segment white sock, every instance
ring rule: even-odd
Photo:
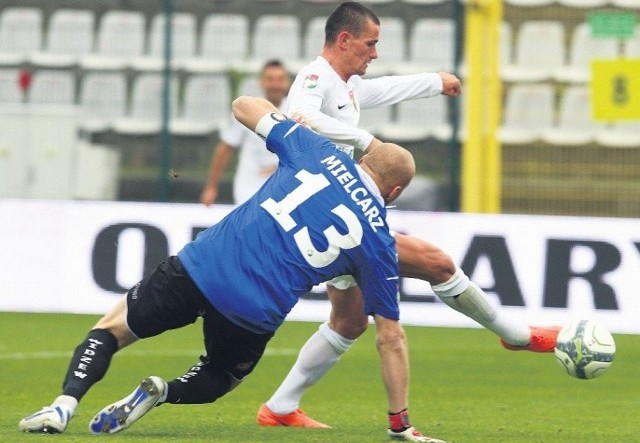
[[[432,287],[437,296],[450,307],[466,315],[496,334],[507,342],[514,345],[527,345],[531,339],[531,332],[528,326],[509,318],[503,313],[491,306],[487,300],[486,294],[458,268],[452,277],[446,282]]]
[[[73,397],[66,395],[61,395],[56,398],[52,404],[52,406],[63,406],[68,409],[70,413],[70,417],[74,415],[78,405],[78,400]]]
[[[277,414],[283,415],[292,412],[298,408],[302,397],[308,388],[312,386],[337,363],[341,355],[348,350],[355,341],[343,337],[329,328],[328,323],[324,323],[320,326],[319,330],[310,337],[300,351],[297,359],[287,376],[272,396],[266,403],[270,410]]]

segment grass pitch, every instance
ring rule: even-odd
[[[203,347],[199,324],[135,344],[115,355],[108,375],[87,394],[64,435],[45,436],[20,433],[16,425],[21,418],[50,403],[57,394],[72,351],[96,320],[96,316],[49,314],[0,313],[0,442],[80,442],[104,440],[111,442],[337,442],[386,442],[386,404],[372,327],[342,359],[340,363],[305,396],[302,406],[310,415],[334,427],[329,430],[260,427],[255,424],[256,411],[275,389],[292,364],[301,345],[316,328],[318,324],[286,322],[269,344],[268,351],[252,375],[232,393],[210,405],[165,405],[154,410],[130,428],[116,435],[94,436],[88,433],[88,422],[102,407],[128,394],[143,377],[154,374],[169,379],[182,374],[195,362]],[[453,442],[467,443],[482,442],[584,442],[589,441],[640,442],[640,426],[637,421],[640,404],[640,336],[615,335],[618,351],[612,368],[599,379],[585,381],[570,378],[556,363],[553,355],[506,351],[500,347],[496,338],[487,330],[406,327],[410,345],[412,370],[410,411],[413,424],[425,433]]]

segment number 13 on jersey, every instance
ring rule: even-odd
[[[361,244],[363,233],[363,228],[357,216],[343,204],[336,205],[331,211],[346,224],[348,231],[345,235],[340,234],[334,226],[330,226],[323,230],[328,242],[328,248],[324,251],[318,251],[313,244],[309,234],[309,229],[306,225],[298,228],[298,224],[291,215],[294,210],[317,193],[331,185],[329,181],[323,174],[312,174],[305,170],[301,170],[295,176],[300,182],[299,186],[278,202],[270,198],[264,201],[261,205],[279,224],[287,233],[297,228],[293,235],[296,245],[307,262],[318,269],[327,266],[337,259],[341,250],[350,249]]]

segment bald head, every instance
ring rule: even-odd
[[[386,202],[389,203],[397,198],[400,194],[409,184],[415,174],[415,162],[412,154],[404,148],[398,145],[391,143],[383,143],[378,145],[371,147],[361,159],[360,163],[363,168],[373,178]]]

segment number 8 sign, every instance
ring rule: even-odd
[[[618,59],[616,60],[593,60],[592,65],[591,95],[592,99],[592,115],[595,120],[609,122],[621,120],[640,120],[640,59]]]

